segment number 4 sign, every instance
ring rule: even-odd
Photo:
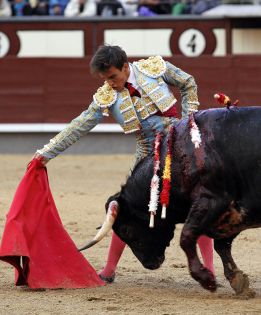
[[[186,56],[198,56],[202,54],[205,49],[206,45],[206,41],[205,37],[202,32],[196,29],[191,28],[184,31],[180,36],[178,42],[179,48],[182,53]]]
[[[216,37],[213,31],[214,27],[209,27],[209,28],[204,25],[198,25],[192,28],[185,25],[177,24],[174,29],[170,39],[170,48],[173,55],[182,55],[190,57],[196,57],[202,55],[212,55],[216,48],[217,42]]]

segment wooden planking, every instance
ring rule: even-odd
[[[44,77],[43,68],[37,59],[26,60],[28,59],[20,59],[13,57],[9,57],[0,60],[0,118],[1,122],[21,122],[19,121],[27,122],[42,120],[43,113],[42,109],[44,104]]]
[[[46,103],[48,107],[52,107],[52,111],[45,111],[45,122],[56,122],[57,116],[61,118],[61,122],[66,122],[70,120],[88,107],[88,105],[91,100],[91,95],[88,89],[88,81],[89,73],[86,60],[70,60],[46,60],[46,91],[45,89],[46,97]]]
[[[239,91],[241,98],[241,104],[248,104],[251,99],[255,99],[256,105],[261,105],[261,95],[260,91],[261,83],[261,65],[260,60],[256,60],[250,56],[246,56],[242,57],[238,56],[233,59],[233,63],[234,75],[236,82],[237,86],[237,90]]]
[[[230,96],[232,100],[239,99],[242,106],[246,106],[261,105],[260,95],[261,77],[261,56],[245,56],[214,57],[204,56],[191,60],[191,62],[182,58],[175,58],[175,64],[177,65],[194,76],[198,85],[198,92],[202,107],[216,106],[216,104],[213,100],[213,94],[217,92],[222,92]]]
[[[90,75],[89,70],[90,57],[82,58],[25,58],[7,57],[0,60],[0,123],[64,123],[68,122],[85,110],[92,99],[93,94],[102,82],[98,77]],[[217,106],[212,95],[217,92],[223,92],[229,95],[233,100],[239,99],[241,105],[261,105],[260,97],[261,75],[261,56],[240,56],[218,57],[204,56],[196,58],[177,57],[167,59],[194,76],[198,85],[198,91],[202,109]],[[180,102],[179,90],[173,89],[177,98]],[[113,122],[112,118],[103,122]]]

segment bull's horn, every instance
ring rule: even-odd
[[[106,218],[100,229],[94,238],[85,245],[79,249],[77,250],[80,251],[81,251],[91,247],[97,243],[105,237],[106,235],[111,229],[114,223],[118,213],[119,209],[117,201],[114,200],[109,203],[109,204],[107,213]]]

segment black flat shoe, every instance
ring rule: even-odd
[[[112,276],[108,277],[102,276],[104,275],[99,274],[99,278],[103,281],[107,283],[113,283],[115,279],[115,273],[113,273]]]

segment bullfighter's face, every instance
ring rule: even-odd
[[[115,66],[111,66],[106,72],[99,73],[99,76],[105,81],[114,89],[119,92],[123,90],[124,88],[125,82],[126,84],[128,77],[129,79],[130,72],[128,63],[125,63],[122,68],[121,70],[116,68]]]

